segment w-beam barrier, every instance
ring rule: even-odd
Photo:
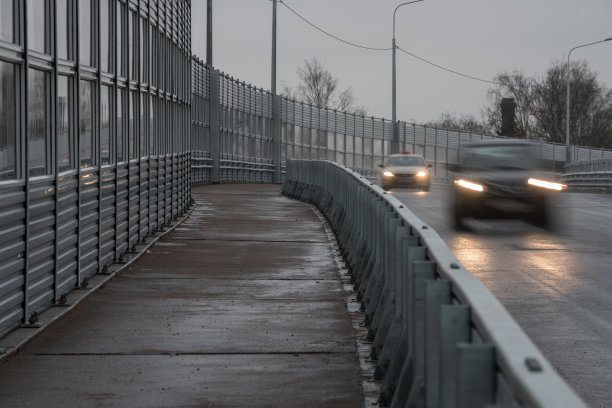
[[[365,316],[371,348],[371,358],[376,360],[376,376],[381,383],[380,405],[395,407],[445,407],[463,408],[486,407],[586,407],[584,403],[562,379],[500,303],[454,256],[436,232],[418,218],[398,200],[359,174],[345,167],[329,161],[290,160],[287,164],[287,177],[282,190],[284,195],[316,205],[329,221],[346,261]]]
[[[565,165],[562,181],[567,184],[570,191],[585,191],[608,192],[612,192],[612,160],[599,160],[576,162]]]

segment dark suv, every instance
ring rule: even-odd
[[[565,188],[562,184],[554,182],[550,174],[544,172],[542,162],[537,156],[536,145],[524,141],[510,140],[499,140],[467,145],[460,150],[458,165],[451,166],[455,173],[451,214],[455,229],[464,229],[464,218],[496,219],[501,218],[520,218],[539,226],[549,229],[552,221],[550,211],[550,194]]]

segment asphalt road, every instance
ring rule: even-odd
[[[394,195],[402,201],[421,219],[435,229],[466,268],[479,278],[502,303],[563,377],[591,407],[612,407],[612,195],[568,193],[560,194],[555,206],[556,213],[555,232],[544,230],[518,220],[488,221],[468,220],[469,231],[457,233],[450,226],[449,187],[437,185],[428,193],[408,189],[393,191]]]

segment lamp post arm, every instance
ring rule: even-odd
[[[585,47],[605,42],[612,40],[612,37],[610,37],[605,39],[581,45],[574,47],[568,52],[566,70],[567,68],[566,77],[566,163],[570,163],[571,159],[570,136],[570,56],[573,51],[579,48]]]
[[[393,39],[395,39],[395,18],[397,10],[402,6],[418,2],[425,1],[423,0],[413,0],[415,1],[406,2],[399,4],[395,9],[393,15]]]

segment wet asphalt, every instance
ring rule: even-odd
[[[189,216],[171,232],[163,236],[129,267],[107,281],[66,314],[48,325],[10,357],[0,361],[0,407],[358,407],[362,405],[362,392],[354,334],[343,287],[330,242],[321,221],[310,206],[281,196],[279,185],[207,185],[193,188],[192,196],[196,204]]]

